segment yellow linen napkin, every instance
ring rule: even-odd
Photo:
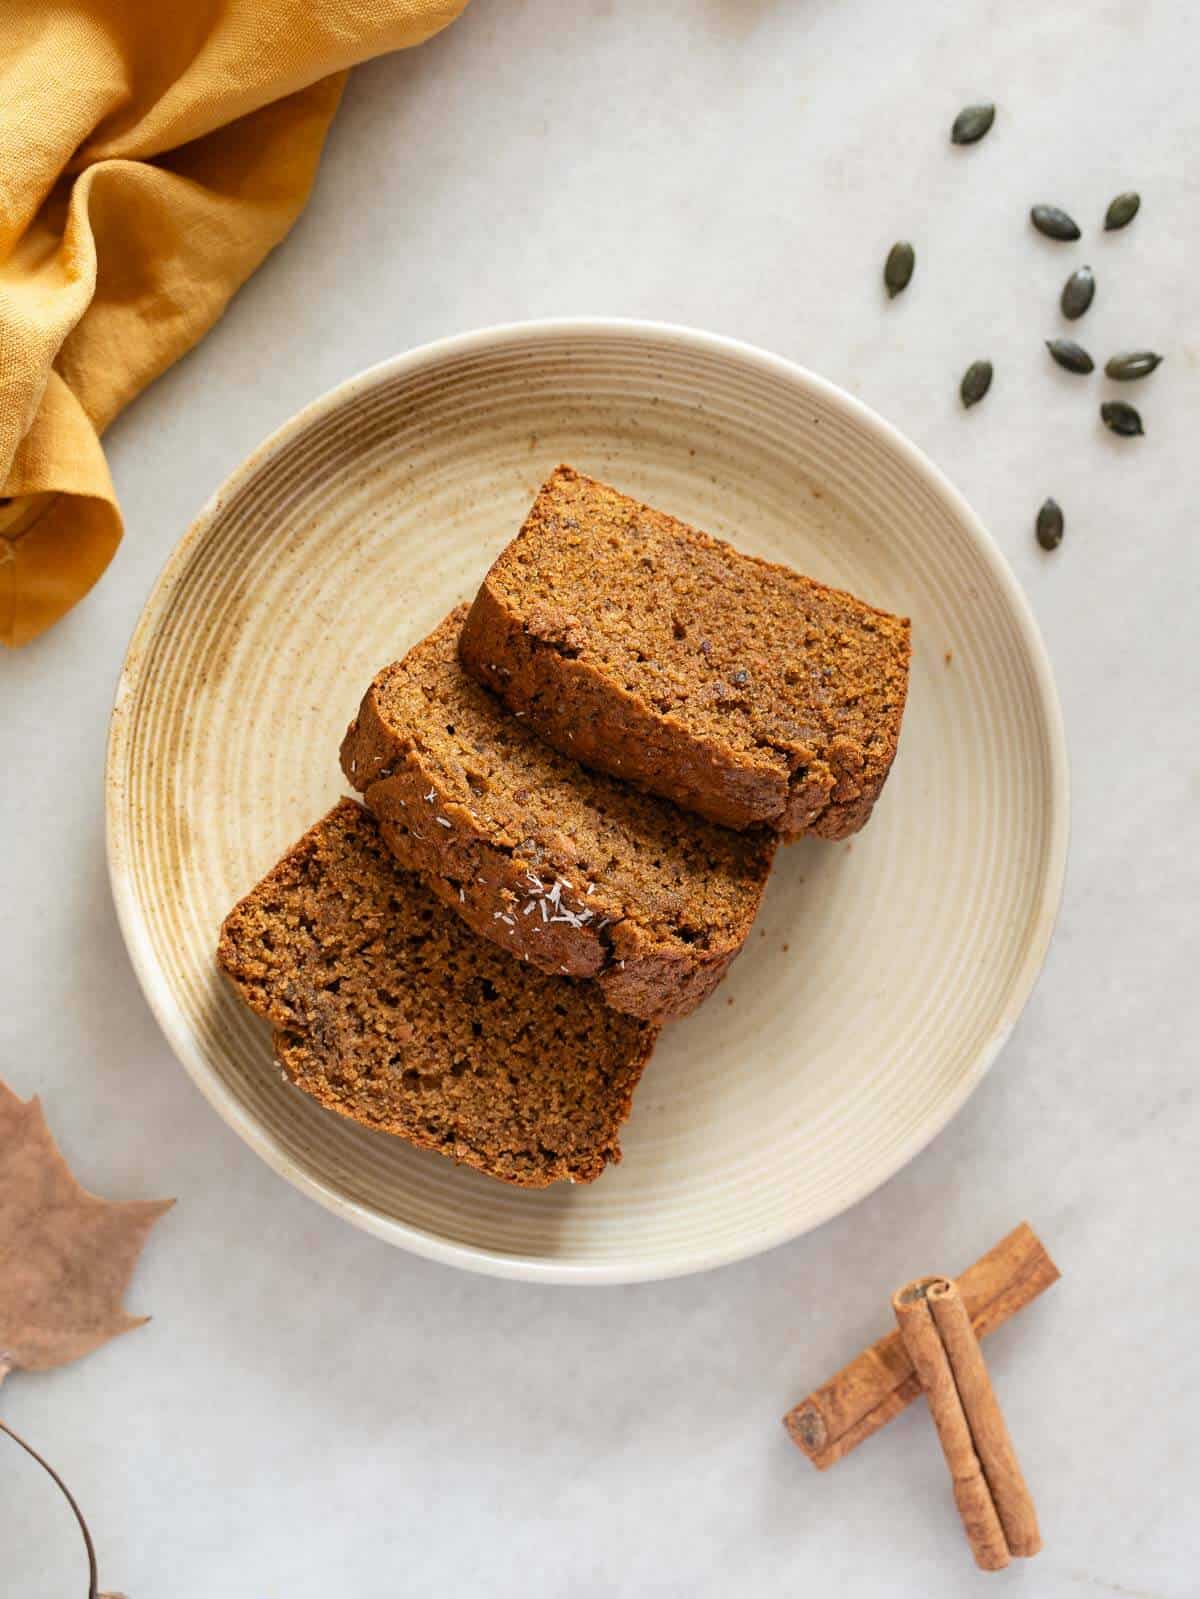
[[[288,231],[306,201],[349,66],[368,57],[419,43],[453,20],[467,0],[55,0],[5,0],[0,9],[0,641],[19,646],[47,628],[87,592],[111,559],[123,527],[99,436],[123,406],[208,331],[237,289]]]

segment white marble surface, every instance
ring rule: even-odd
[[[110,1197],[180,1196],[139,1267],[130,1300],[153,1324],[57,1374],[9,1379],[0,1412],[63,1469],[94,1527],[105,1583],[137,1599],[393,1599],[400,1595],[907,1595],[979,1592],[926,1418],[917,1407],[831,1474],[814,1474],[777,1425],[783,1410],[887,1325],[887,1291],[915,1270],[959,1268],[1025,1215],[1045,1234],[1065,1280],[991,1343],[994,1372],[1041,1507],[1045,1554],[992,1583],[1044,1599],[1200,1593],[1200,1401],[1196,929],[1198,826],[1196,438],[1200,381],[1199,15],[1168,0],[880,5],[871,0],[482,1],[426,50],[365,68],[353,79],[309,213],[212,335],[111,430],[111,458],[129,524],[125,547],[96,593],[44,641],[0,663],[3,770],[0,1071],[20,1093],[41,1092],[61,1144],[86,1183]],[[735,334],[811,365],[896,421],[953,477],[993,529],[1033,602],[1058,673],[1074,768],[1074,837],[1065,905],[1045,975],[1009,1047],[970,1105],[924,1155],[873,1197],[815,1234],[746,1264],[667,1285],[579,1292],[473,1278],[397,1253],[340,1223],[272,1175],[217,1118],[169,1055],[127,966],[105,883],[101,776],[107,712],[123,649],[149,585],[191,516],[243,454],[306,400],[365,364],[429,338],[488,322],[570,312],[648,315]],[[8,1448],[0,1461],[0,1593],[34,1599],[83,1593],[82,1557],[52,1490]],[[1070,267],[1088,260],[1099,277],[1096,305],[1076,333],[1098,355],[1146,343],[1169,359],[1137,392],[1149,436],[1117,442],[1095,420],[1104,385],[1053,369],[1039,341],[1061,331],[1055,296]],[[1058,247],[1031,234],[1024,213],[1038,199],[1063,203],[1087,226],[1083,245]],[[992,137],[967,153],[947,146],[952,113],[978,96],[1002,107]],[[887,308],[877,277],[895,237],[912,236],[921,260],[909,294]],[[1033,545],[1032,515],[1049,492],[1066,508],[1067,542],[1050,558]],[[998,371],[991,397],[967,417],[955,398],[961,369],[986,354]],[[1109,197],[1139,187],[1144,211],[1126,234],[1097,233]]]

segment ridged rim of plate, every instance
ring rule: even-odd
[[[995,541],[947,477],[898,430],[853,396],[798,364],[734,338],[664,322],[604,317],[563,317],[491,326],[432,342],[379,362],[336,386],[295,414],[255,449],[215,492],[173,550],[149,595],[130,640],[115,695],[106,758],[106,839],[110,881],[120,927],[144,995],[173,1052],[223,1119],[274,1171],[337,1215],[394,1245],[457,1268],[510,1279],[581,1285],[663,1280],[712,1269],[775,1248],[822,1225],[867,1197],[919,1154],[962,1108],[1002,1049],[1029,998],[1047,953],[1062,896],[1069,839],[1069,775],[1062,715],[1049,659],[1028,601]],[[965,1068],[959,1082],[908,1140],[850,1194],[800,1224],[784,1224],[725,1248],[693,1250],[668,1263],[631,1259],[593,1263],[535,1259],[455,1243],[356,1203],[309,1175],[276,1147],[208,1065],[191,1035],[157,960],[125,860],[132,854],[132,830],[121,800],[131,727],[125,711],[145,641],[155,629],[194,547],[204,539],[221,505],[306,430],[367,389],[465,355],[574,334],[593,339],[608,335],[681,345],[742,364],[813,394],[894,453],[954,516],[999,587],[1026,652],[1046,733],[1050,815],[1042,893],[1033,918],[1034,930],[998,1022]]]

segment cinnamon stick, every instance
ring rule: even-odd
[[[1003,1569],[1013,1554],[1035,1555],[1041,1546],[1035,1512],[975,1336],[957,1287],[945,1279],[925,1278],[911,1283],[893,1295],[893,1306],[900,1333],[925,1393],[952,1480],[955,1500],[977,1564],[984,1570]]]
[[[898,1331],[894,1330],[867,1349],[783,1417],[790,1436],[818,1469],[827,1469],[898,1414],[921,1393],[921,1385]],[[958,1278],[958,1288],[977,1337],[988,1334],[1037,1297],[1059,1277],[1059,1271],[1028,1223],[1022,1223]]]
[[[943,1279],[931,1285],[925,1298],[950,1366],[975,1447],[1012,1556],[1027,1557],[1037,1554],[1042,1546],[1036,1513],[985,1363],[958,1286]]]
[[[951,1477],[955,1501],[977,1565],[985,1570],[1001,1570],[1010,1563],[1010,1554],[996,1506],[987,1483],[951,1367],[927,1301],[927,1293],[940,1279],[920,1279],[897,1292],[892,1301],[901,1337],[924,1390]]]

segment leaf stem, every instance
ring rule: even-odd
[[[0,1431],[6,1434],[38,1464],[42,1467],[55,1483],[67,1501],[76,1519],[84,1540],[89,1566],[89,1585],[87,1599],[98,1599],[98,1576],[95,1550],[89,1530],[78,1504],[63,1480],[49,1463],[21,1437],[0,1420]],[[0,1382],[7,1374],[7,1368],[0,1368]]]

